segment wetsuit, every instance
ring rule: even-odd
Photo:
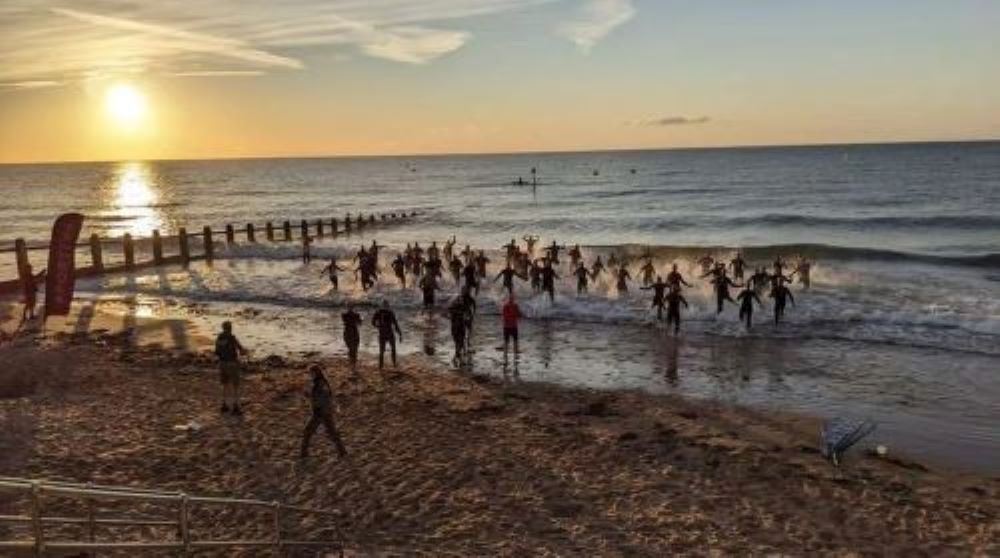
[[[348,349],[349,361],[352,365],[356,364],[357,360],[360,341],[359,327],[362,321],[361,316],[352,309],[342,314],[343,330],[343,339]]]
[[[685,308],[688,308],[688,303],[678,290],[672,290],[666,297],[666,302],[668,307],[667,316],[667,325],[674,324],[674,335],[678,334],[681,322],[680,313],[680,304],[683,304]]]
[[[379,367],[383,369],[385,352],[387,344],[391,349],[391,354],[393,365],[396,366],[396,344],[397,336],[402,340],[402,334],[395,315],[393,311],[387,308],[381,308],[374,313],[372,320],[372,324],[378,329],[379,355]]]
[[[312,407],[312,415],[304,431],[300,452],[300,457],[305,458],[308,454],[308,448],[312,437],[321,424],[324,427],[340,456],[345,457],[347,453],[333,419],[333,412],[332,391],[328,382],[324,376],[319,374],[314,376],[310,396]]]
[[[457,286],[461,279],[463,266],[458,258],[452,258],[449,263],[449,268],[453,278]]]
[[[394,272],[396,276],[399,280],[403,288],[407,287],[406,286],[405,275],[406,263],[402,256],[398,255],[393,261],[391,265]]]
[[[629,272],[625,267],[620,267],[617,273],[617,290],[621,293],[625,293],[628,289],[627,285],[627,281],[631,280],[631,276]]]
[[[506,267],[495,277],[494,282],[502,277],[503,281],[502,282],[503,287],[508,290],[509,293],[513,294],[514,288],[513,278],[516,277],[525,280],[523,276],[519,274],[511,267]]]
[[[664,294],[669,285],[669,284],[662,281],[658,281],[648,286],[641,287],[642,290],[654,290],[654,295],[651,307],[657,309],[657,319],[661,321],[664,307],[665,299]]]
[[[640,268],[640,272],[642,276],[643,286],[649,286],[654,282],[655,268],[650,260],[646,260],[648,261]]]
[[[541,269],[542,290],[549,294],[550,301],[554,301],[554,280],[559,278],[559,276],[551,265],[548,265]]]
[[[474,291],[477,295],[479,290],[478,273],[476,267],[473,263],[470,263],[464,267],[462,271],[465,281],[465,288]]]
[[[744,270],[745,262],[738,253],[730,262],[730,266],[732,267],[734,278],[739,279],[744,279]]]
[[[740,305],[740,309],[739,314],[740,320],[745,320],[746,326],[748,330],[752,327],[753,302],[756,301],[758,305],[762,304],[755,291],[748,287],[739,293],[737,300]]]
[[[460,361],[464,350],[466,347],[466,337],[467,329],[466,314],[467,312],[465,306],[460,298],[456,298],[451,304],[448,309],[451,328],[451,332],[455,348],[454,359],[456,362]]]
[[[423,303],[425,308],[431,308],[435,303],[435,291],[439,289],[435,276],[431,274],[426,274],[421,280],[420,285],[423,295]]]
[[[322,273],[327,273],[334,290],[337,290],[339,287],[339,281],[337,273],[339,271],[345,271],[345,269],[338,266],[335,258],[331,258],[330,262],[326,268],[325,267]]]
[[[577,285],[577,293],[580,294],[587,292],[588,286],[589,273],[585,267],[581,263],[576,269],[573,274],[578,278]]]
[[[730,286],[739,286],[726,276],[723,269],[717,277],[712,281],[715,287],[717,302],[717,313],[721,313],[723,311],[724,301],[729,301],[735,303],[728,290]]]
[[[789,299],[794,307],[794,298],[788,288],[781,284],[780,284],[772,291],[771,296],[775,299],[774,312],[774,321],[777,326],[784,313],[786,303]]]
[[[681,285],[689,287],[691,286],[686,282],[681,274],[674,269],[668,273],[666,280],[670,287],[676,289],[680,289]]]

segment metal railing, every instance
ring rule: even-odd
[[[22,550],[41,557],[50,551],[85,551],[91,554],[100,550],[173,550],[189,556],[195,550],[243,547],[272,548],[276,556],[281,556],[285,548],[318,547],[336,549],[343,557],[344,545],[343,534],[334,522],[329,526],[336,534],[336,540],[298,540],[285,538],[281,520],[290,515],[335,516],[337,512],[284,504],[279,502],[247,499],[196,496],[178,492],[7,477],[0,477],[0,491],[25,493],[30,499],[30,513],[26,515],[0,515],[0,523],[29,524],[32,537],[12,540],[0,540],[0,549]],[[192,510],[197,506],[230,506],[240,508],[261,508],[270,511],[270,539],[199,540],[192,535]],[[121,501],[176,505],[176,516],[172,518],[126,517],[99,517],[97,501]],[[97,541],[98,526],[111,527],[167,527],[176,529],[175,539],[167,540]],[[86,517],[45,516],[44,512],[46,495],[85,500]],[[50,539],[46,536],[45,525],[85,525],[87,529],[87,541]]]

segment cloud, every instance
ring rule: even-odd
[[[264,71],[254,70],[199,70],[197,71],[188,71],[174,72],[169,75],[177,77],[248,77],[264,75]]]
[[[659,118],[642,120],[629,122],[629,125],[653,127],[672,126],[695,125],[708,123],[711,119],[707,116],[696,117],[674,116],[670,116]]]
[[[557,27],[556,32],[574,43],[584,52],[588,52],[601,40],[618,27],[622,26],[635,16],[636,11],[631,0],[588,0],[574,19],[564,23]]]
[[[325,56],[341,58],[354,53],[405,64],[424,64],[462,48],[473,37],[467,29],[453,28],[467,18],[524,9],[553,0],[436,0],[418,3],[399,0],[190,0],[61,0],[4,0],[0,9],[0,83],[43,82],[51,81],[70,82],[95,77],[137,73],[196,76],[247,76],[305,69],[305,60]]]
[[[5,83],[0,83],[0,87],[20,89],[34,89],[51,87],[55,87],[61,85],[61,83],[57,81],[47,80],[35,80],[33,81],[25,81]]]

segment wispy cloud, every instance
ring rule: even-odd
[[[90,77],[142,72],[195,77],[251,76],[271,72],[304,69],[305,60],[324,55],[342,57],[354,53],[401,63],[424,64],[462,48],[472,37],[470,30],[453,27],[467,18],[527,8],[553,0],[435,0],[421,3],[398,0],[169,0],[155,1],[133,0],[4,0],[0,12],[0,83],[69,82]]]
[[[584,52],[588,52],[601,40],[618,27],[622,26],[635,16],[636,10],[631,0],[587,0],[583,6],[573,19],[564,23],[557,28],[557,33],[573,42]]]
[[[0,87],[19,89],[35,89],[59,86],[61,82],[49,80],[36,80],[32,81],[24,81],[5,83],[0,83]]]
[[[631,121],[625,124],[636,126],[650,126],[654,127],[661,126],[672,126],[695,125],[708,123],[711,119],[707,116],[694,117],[676,116],[669,116],[659,118]]]

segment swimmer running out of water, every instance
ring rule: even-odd
[[[616,274],[617,279],[616,286],[619,293],[626,293],[628,290],[627,282],[631,279],[631,275],[626,267],[622,266],[618,270]]]
[[[667,323],[668,329],[672,322],[674,326],[674,335],[676,336],[679,332],[681,320],[680,313],[680,304],[683,304],[685,308],[689,307],[688,303],[679,290],[681,289],[671,288],[666,297],[667,309]]]
[[[502,284],[511,296],[514,292],[514,284],[513,280],[515,276],[525,282],[528,278],[519,273],[510,266],[509,262],[506,267],[500,271],[494,279],[494,282],[502,278],[503,280]]]
[[[320,276],[328,275],[334,290],[337,290],[339,286],[338,281],[339,283],[337,272],[340,271],[346,271],[348,270],[337,265],[336,257],[332,256],[328,265],[320,272]]]
[[[784,313],[787,300],[789,301],[795,306],[794,298],[792,295],[790,290],[784,285],[780,283],[775,286],[770,295],[774,300],[774,322],[777,326]]]
[[[751,328],[752,324],[753,306],[753,302],[756,302],[758,306],[763,306],[757,294],[748,281],[743,290],[737,296],[737,300],[740,305],[739,316],[740,320],[745,320],[747,331]]]
[[[653,290],[654,294],[651,308],[657,308],[657,319],[662,321],[663,315],[664,305],[666,301],[664,296],[666,290],[670,285],[662,280],[661,277],[657,276],[656,281],[648,285],[641,287],[641,290]]]

